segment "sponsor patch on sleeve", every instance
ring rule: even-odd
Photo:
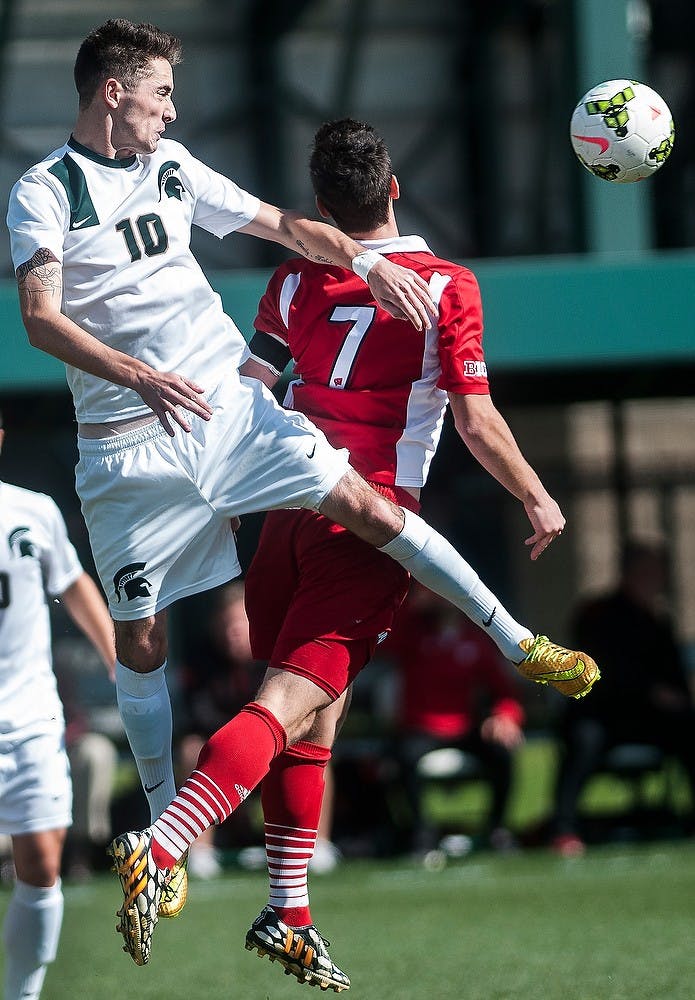
[[[468,377],[487,377],[487,367],[485,362],[480,360],[467,360],[463,362],[463,374]]]

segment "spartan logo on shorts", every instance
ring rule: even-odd
[[[158,175],[159,199],[161,203],[163,194],[166,194],[168,198],[175,198],[182,202],[182,196],[186,189],[181,180],[175,172],[180,169],[180,165],[177,161],[167,161],[160,167]]]
[[[129,601],[139,597],[150,597],[150,582],[144,576],[139,575],[145,569],[146,563],[142,562],[136,562],[127,565],[118,570],[113,579],[115,593],[119,604],[121,600],[121,591],[125,592],[125,598]]]
[[[31,528],[24,526],[19,526],[11,531],[8,537],[8,542],[10,550],[16,555],[20,557],[36,557],[37,553],[36,548],[29,535]]]

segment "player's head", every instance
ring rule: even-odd
[[[310,162],[310,174],[319,209],[324,208],[342,230],[348,233],[363,233],[375,230],[388,223],[391,199],[398,196],[397,184],[393,175],[390,154],[382,137],[368,124],[347,118],[324,123],[316,132]]]
[[[81,109],[89,105],[102,85],[110,78],[114,78],[127,90],[134,90],[141,78],[150,74],[152,60],[165,60],[173,67],[182,60],[182,46],[180,40],[162,29],[147,23],[134,24],[124,18],[110,19],[90,33],[83,41],[78,52],[74,68],[74,77]]]

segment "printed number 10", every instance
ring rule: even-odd
[[[161,219],[156,213],[148,213],[137,218],[135,225],[139,237],[139,241],[130,219],[123,220],[115,225],[116,230],[122,232],[132,262],[142,259],[143,250],[146,256],[150,257],[164,253],[168,247],[168,237]]]

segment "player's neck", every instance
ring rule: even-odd
[[[80,144],[93,152],[110,159],[115,158],[117,152],[111,141],[111,128],[110,121],[102,118],[94,118],[87,112],[79,114],[72,132],[73,138]]]
[[[394,221],[389,221],[384,225],[372,230],[360,232],[350,232],[345,234],[357,241],[374,241],[391,239],[396,238],[400,235],[398,228]]]

